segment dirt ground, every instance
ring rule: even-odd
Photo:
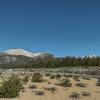
[[[72,87],[64,87],[55,85],[55,83],[58,81],[55,79],[50,79],[50,77],[45,77],[44,75],[43,79],[47,80],[47,81],[39,83],[34,83],[28,82],[25,86],[25,92],[21,93],[20,94],[17,98],[7,99],[8,98],[4,99],[0,99],[1,100],[79,100],[77,99],[82,100],[100,100],[100,87],[99,87],[94,84],[96,84],[96,80],[97,79],[93,78],[90,80],[85,80],[81,79],[81,82],[88,84],[87,87],[83,88],[84,87],[78,87],[74,85],[77,83],[74,79],[73,81],[73,78],[69,78],[73,84]],[[74,99],[69,97],[72,92],[77,92],[81,94],[83,90],[84,91],[91,93],[90,94],[92,95],[85,97],[81,95],[80,98],[76,99]],[[49,87],[47,86],[52,87],[56,87],[57,89],[58,90],[53,93],[49,91],[44,90],[43,87]],[[44,96],[43,94],[42,96],[36,95],[36,91],[42,91],[40,90],[44,91]],[[34,84],[38,87],[35,89],[31,89],[27,88],[32,84]],[[47,83],[50,82],[50,84]]]

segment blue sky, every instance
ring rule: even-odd
[[[41,52],[39,51],[45,52],[49,52],[54,54],[57,56],[65,56],[69,55],[74,56],[80,56],[93,54],[100,55],[100,0],[0,0],[0,51],[13,48],[22,48],[30,51],[37,52]]]

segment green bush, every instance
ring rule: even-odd
[[[25,87],[23,86],[22,85],[21,92],[25,92]]]
[[[88,92],[82,91],[82,96],[89,96],[92,95]]]
[[[73,77],[73,75],[71,74],[64,74],[63,77]]]
[[[87,86],[87,84],[79,82],[79,83],[74,84],[79,87],[83,87],[83,88]]]
[[[67,87],[71,87],[72,85],[71,81],[68,79],[63,79],[63,81],[62,79],[58,85],[60,86]]]
[[[96,86],[100,86],[100,78],[97,78]]]
[[[38,87],[36,85],[32,84],[31,86],[30,84],[28,88],[31,89],[36,89]]]
[[[42,82],[43,80],[42,79],[42,75],[39,73],[34,73],[31,80],[33,82]]]
[[[96,86],[100,86],[100,82],[96,82]]]
[[[29,80],[29,76],[27,74],[22,80],[25,85]]]
[[[81,81],[80,80],[78,75],[74,75],[76,76],[73,76],[73,79],[77,81]]]
[[[53,93],[58,90],[57,89],[56,87],[44,87],[45,90],[50,91]]]
[[[22,87],[22,83],[21,80],[16,76],[14,75],[10,77],[9,76],[8,80],[3,82],[0,88],[0,98],[10,98],[18,96],[20,91],[21,91]]]
[[[83,76],[82,78],[86,80],[91,80],[91,77],[87,76]]]
[[[50,76],[50,79],[55,79],[56,76],[53,74]]]
[[[46,73],[45,76],[50,76],[51,74],[50,73]]]
[[[75,97],[75,99],[80,98],[80,94],[76,92],[72,92],[70,96],[69,97],[74,99],[72,100],[74,100]]]
[[[36,95],[41,96],[43,96],[45,94],[44,91],[38,91],[37,90]]]
[[[63,77],[59,74],[56,74],[56,79],[61,79]]]

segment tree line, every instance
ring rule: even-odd
[[[99,68],[100,64],[100,57],[91,57],[93,58],[87,57],[82,57],[84,58],[80,57],[74,57],[66,56],[68,57],[60,58],[47,58],[49,59],[45,58],[47,59],[41,59],[43,60],[38,59],[36,62],[28,63],[23,67],[30,68],[46,68],[44,67],[49,68],[64,67],[84,67],[88,68],[89,67],[93,67],[98,66]]]
[[[44,67],[49,68],[55,68],[59,67],[57,68],[62,67],[88,67],[86,68],[91,67],[95,67],[95,66],[99,67],[100,65],[100,57],[82,57],[84,58],[80,57],[76,57],[66,56],[68,57],[56,58],[52,57],[44,58],[40,59],[42,58],[39,58],[34,61],[32,61],[24,63],[12,62],[4,64],[3,63],[0,67],[5,68],[17,68],[15,67],[20,68],[46,68]]]

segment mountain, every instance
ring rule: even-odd
[[[41,53],[39,52],[35,53],[27,51],[23,49],[11,49],[6,51],[0,52],[0,68],[46,68],[44,67],[48,68],[63,67],[76,66],[74,67],[79,66],[100,66],[100,57],[99,57],[95,55],[90,55],[82,57],[73,57],[69,56],[63,57],[56,57],[53,55],[49,53]],[[95,60],[94,58],[95,56]]]
[[[23,66],[28,63],[31,63],[35,61],[33,58],[21,55],[11,55],[4,53],[0,53],[0,67],[4,67],[2,68],[7,67],[7,68],[12,67],[18,67]]]
[[[34,58],[35,57],[36,57],[43,56],[41,57],[45,56],[45,53],[39,53],[41,52],[35,53],[34,53],[27,51],[23,49],[11,49],[3,52],[10,55],[21,55]]]
[[[54,55],[47,53],[43,53],[37,52],[39,53],[34,53],[27,51],[23,49],[9,49],[11,50],[4,51],[0,53],[0,67],[4,67],[2,68],[6,67],[7,68],[18,67],[16,68],[21,67],[25,67],[28,66],[26,67],[36,66],[38,63],[43,62],[50,61],[48,60],[54,59]]]

